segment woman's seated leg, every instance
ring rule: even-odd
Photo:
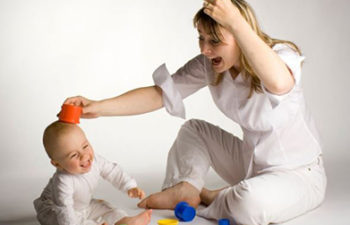
[[[231,184],[237,183],[245,177],[244,162],[241,157],[244,156],[242,148],[242,142],[238,138],[216,126],[201,120],[193,120],[188,121],[182,126],[174,143],[169,152],[167,164],[166,177],[162,189],[162,191],[151,195],[139,203],[138,206],[144,208],[167,209],[173,209],[179,201],[186,201],[192,206],[197,207],[200,202],[200,198],[199,194],[203,187],[204,183],[204,178],[211,166],[221,177]]]

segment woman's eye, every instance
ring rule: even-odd
[[[198,36],[199,41],[203,41],[204,39],[204,38],[200,36],[199,38]]]
[[[218,40],[212,40],[209,42],[213,45],[217,45],[221,42]]]

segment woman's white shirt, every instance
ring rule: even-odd
[[[243,70],[234,80],[228,71],[224,72],[223,80],[217,85],[213,85],[215,74],[208,59],[203,55],[199,55],[188,62],[171,76],[163,63],[154,73],[153,77],[155,84],[163,90],[163,100],[166,110],[172,115],[185,118],[185,108],[182,100],[202,88],[208,86],[213,100],[219,109],[229,118],[240,125],[243,131],[243,139],[246,155],[244,159],[248,176],[278,169],[293,169],[313,162],[321,153],[321,148],[318,133],[312,117],[306,107],[301,85],[301,64],[304,58],[285,44],[277,44],[273,48],[289,68],[295,78],[295,85],[289,93],[280,96],[269,93],[263,86],[263,93],[254,93],[249,99],[250,82],[245,79]]]

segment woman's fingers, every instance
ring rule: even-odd
[[[204,0],[204,2],[206,2],[210,4],[216,4],[216,0]]]
[[[215,3],[209,0],[207,0],[203,2],[203,7],[206,11],[206,8],[208,10],[212,10],[214,6]]]
[[[212,18],[218,23],[224,27],[229,27],[233,20],[235,16],[239,14],[239,10],[238,9],[231,1],[232,0],[205,0],[203,3],[204,12]]]
[[[70,104],[78,106],[83,105],[84,99],[82,96],[74,96],[76,97],[71,97],[66,99],[64,102],[64,104]]]
[[[214,9],[215,9],[216,5],[216,1],[214,0],[205,0],[203,3],[204,12],[208,15],[212,17]],[[213,19],[215,19],[214,17]]]

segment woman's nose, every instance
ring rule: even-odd
[[[201,47],[201,53],[206,56],[210,56],[208,55],[212,54],[212,50],[211,47],[207,44],[203,44]]]

